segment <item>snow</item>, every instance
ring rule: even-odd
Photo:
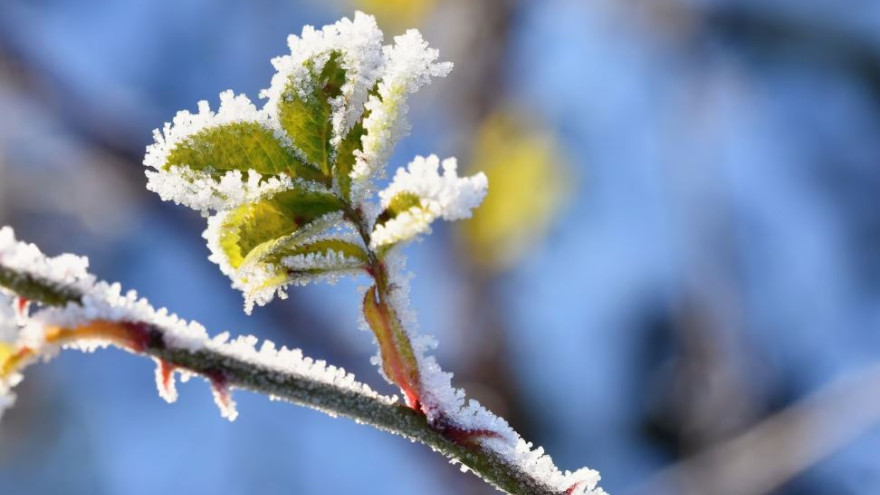
[[[440,160],[435,154],[426,158],[418,156],[409,164],[408,169],[399,168],[390,186],[379,193],[383,209],[387,208],[395,197],[402,193],[412,193],[420,198],[421,204],[399,214],[394,218],[383,224],[376,226],[371,238],[371,244],[374,248],[398,242],[411,240],[418,234],[430,231],[430,224],[435,219],[457,220],[471,217],[471,212],[484,200],[488,187],[488,180],[482,172],[470,177],[459,178],[457,174],[457,161],[453,158],[444,159],[442,163],[443,174],[439,174]]]

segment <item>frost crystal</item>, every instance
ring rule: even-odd
[[[291,82],[302,98],[307,99],[312,88],[311,74],[321,70],[334,52],[341,54],[341,68],[346,71],[346,82],[341,88],[341,94],[332,101],[333,114],[331,118],[333,130],[332,144],[334,149],[363,113],[368,93],[380,76],[383,62],[382,47],[382,34],[373,17],[357,11],[353,21],[345,18],[332,25],[326,26],[319,31],[310,26],[305,27],[300,37],[291,35],[287,41],[292,54],[274,58],[272,62],[277,71],[272,80],[270,88],[261,92],[260,96],[268,99],[265,109],[275,109],[283,99],[285,90]],[[278,121],[276,112],[269,111],[273,126],[280,131],[282,126]]]
[[[412,239],[418,234],[429,231],[431,222],[437,218],[452,220],[470,218],[472,210],[480,204],[487,193],[488,181],[483,172],[467,178],[459,178],[457,174],[457,162],[453,157],[442,161],[443,175],[439,173],[440,162],[437,156],[432,155],[426,158],[419,156],[410,163],[407,170],[399,168],[389,187],[379,193],[384,208],[388,208],[396,197],[403,193],[410,193],[418,196],[420,204],[409,208],[383,224],[377,225],[371,237],[372,248]]]
[[[220,94],[220,107],[216,113],[211,110],[208,102],[203,100],[198,103],[199,111],[195,114],[185,111],[178,112],[171,123],[165,123],[163,130],[154,130],[154,143],[147,147],[144,164],[154,170],[147,171],[147,188],[157,193],[164,200],[174,202],[200,211],[205,215],[207,211],[232,208],[246,201],[252,201],[264,194],[290,186],[280,178],[270,180],[265,184],[259,184],[261,178],[259,174],[250,174],[247,181],[243,180],[241,171],[230,171],[217,181],[206,172],[197,172],[179,167],[165,168],[171,153],[179,144],[191,142],[194,135],[207,129],[227,124],[251,122],[271,130],[282,143],[290,144],[282,132],[276,132],[268,113],[257,109],[245,95],[236,95],[229,89]]]
[[[370,95],[366,103],[366,110],[370,113],[364,120],[365,135],[362,139],[362,150],[357,152],[357,161],[351,176],[356,180],[364,181],[384,167],[397,141],[410,130],[406,119],[408,109],[406,98],[423,86],[429,83],[432,77],[445,77],[452,69],[452,62],[436,63],[439,53],[436,49],[430,49],[417,30],[409,30],[405,34],[394,38],[395,45],[384,47],[384,73],[378,85],[377,94]]]
[[[241,171],[233,170],[227,172],[217,179],[206,172],[196,171],[186,168],[173,166],[167,171],[158,172],[150,171],[146,172],[148,179],[148,188],[158,194],[163,201],[171,201],[198,211],[204,216],[208,216],[209,212],[232,209],[243,204],[254,202],[276,193],[293,188],[294,180],[287,176],[271,177],[267,178],[255,173],[249,173],[245,180]]]

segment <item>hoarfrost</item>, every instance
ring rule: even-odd
[[[417,30],[409,30],[404,34],[394,38],[394,45],[384,47],[384,70],[378,86],[377,94],[371,94],[364,105],[369,113],[364,119],[363,125],[366,132],[362,139],[362,150],[356,152],[357,160],[351,175],[355,182],[362,183],[384,167],[396,143],[409,132],[409,125],[406,120],[408,109],[406,98],[423,86],[429,83],[432,77],[445,77],[452,69],[452,63],[448,62],[437,63],[439,52],[435,49],[431,49]]]
[[[287,39],[291,54],[277,57],[271,61],[277,71],[272,80],[270,88],[262,91],[259,96],[268,99],[265,107],[272,120],[272,125],[280,131],[281,127],[277,114],[278,105],[283,100],[286,88],[291,84],[301,98],[308,99],[312,88],[312,72],[320,72],[334,51],[341,54],[340,65],[346,72],[346,81],[341,88],[341,94],[331,101],[333,112],[331,117],[333,132],[331,144],[335,150],[344,136],[361,117],[368,93],[379,78],[384,61],[382,50],[383,35],[372,16],[357,12],[352,20],[345,18],[318,31],[311,26],[305,26],[300,37],[292,35]]]
[[[219,211],[232,209],[247,203],[255,202],[265,197],[293,188],[296,182],[287,175],[267,177],[251,171],[246,180],[240,170],[228,171],[217,179],[207,172],[197,171],[184,167],[172,166],[166,171],[147,171],[148,182],[147,187],[158,194],[163,201],[171,201],[198,211],[206,218],[210,211]]]
[[[284,178],[264,178],[257,174],[250,174],[247,181],[243,180],[241,171],[230,171],[217,180],[205,172],[198,172],[186,168],[186,164],[171,164],[170,170],[164,170],[171,153],[178,145],[188,142],[195,134],[206,129],[232,123],[251,122],[272,130],[278,140],[289,147],[289,140],[284,133],[278,132],[267,113],[257,109],[245,95],[235,95],[230,89],[220,94],[220,106],[217,112],[212,111],[208,102],[204,100],[198,102],[198,112],[194,114],[184,110],[177,113],[172,122],[165,124],[162,130],[153,130],[154,143],[147,147],[143,165],[153,169],[146,172],[148,179],[147,188],[160,195],[163,200],[170,201],[198,210],[205,214],[210,210],[229,209],[267,193],[290,187]],[[266,184],[260,184],[262,178]]]
[[[383,208],[387,208],[395,197],[402,193],[412,193],[420,198],[420,205],[414,206],[381,225],[377,225],[371,237],[371,247],[377,247],[411,239],[421,233],[430,231],[430,224],[435,219],[457,220],[471,217],[471,212],[484,200],[488,187],[488,180],[482,172],[470,177],[459,178],[457,172],[457,162],[453,157],[442,161],[443,174],[438,171],[442,163],[435,154],[426,158],[418,156],[409,164],[408,169],[399,168],[389,187],[379,193]]]

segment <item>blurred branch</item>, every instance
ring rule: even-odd
[[[836,381],[805,399],[764,420],[744,433],[707,450],[661,472],[634,493],[647,494],[667,493],[729,495],[757,495],[769,493],[822,459],[836,452],[870,428],[880,424],[880,396],[876,392],[880,387],[880,363]]]

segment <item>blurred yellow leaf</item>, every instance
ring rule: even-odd
[[[14,352],[14,348],[10,343],[0,342],[0,369],[2,369],[4,364],[13,353]]]
[[[353,0],[354,6],[376,17],[380,26],[385,30],[396,31],[419,25],[434,5],[437,0]]]
[[[485,119],[477,135],[472,163],[473,169],[485,172],[489,180],[489,193],[484,203],[475,212],[473,219],[463,223],[463,239],[476,264],[488,272],[502,271],[513,265],[546,235],[547,230],[571,191],[569,174],[557,142],[549,131],[536,129],[527,115],[511,110],[503,110]]]

